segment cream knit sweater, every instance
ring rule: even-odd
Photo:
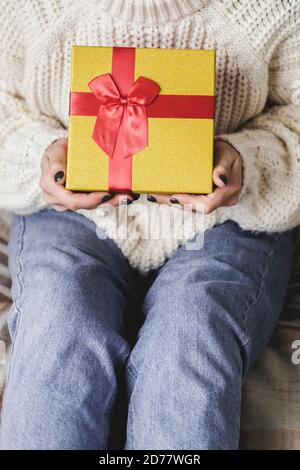
[[[106,45],[166,48],[217,49],[216,104],[216,133],[229,141],[241,153],[243,164],[243,185],[239,204],[234,207],[221,208],[204,218],[205,230],[229,219],[236,221],[243,229],[267,231],[285,230],[300,224],[300,0],[8,0],[0,0],[0,120],[0,208],[22,214],[32,213],[48,206],[42,199],[39,184],[41,158],[48,145],[59,137],[67,134],[71,45]],[[143,272],[158,266],[182,243],[192,237],[196,230],[190,213],[187,218],[182,236],[150,240],[145,238],[146,224],[145,211],[129,218],[129,237],[117,237],[116,242],[132,264]],[[174,233],[179,233],[182,222],[181,209],[143,202],[151,215],[151,224],[155,226],[171,216]],[[116,223],[122,232],[122,223],[99,208],[92,211],[80,211],[113,237],[116,236]],[[131,231],[140,235],[131,237]]]

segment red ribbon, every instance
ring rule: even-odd
[[[148,120],[146,107],[156,98],[160,91],[160,87],[152,80],[142,77],[137,79],[126,97],[122,97],[111,75],[105,74],[94,79],[88,84],[100,105],[92,137],[94,140],[110,158],[114,157],[115,148],[119,148],[117,158],[124,158],[129,157],[148,146]]]
[[[92,93],[84,92],[72,92],[70,98],[70,115],[97,116],[92,138],[98,144],[109,157],[109,191],[131,191],[132,183],[132,155],[148,146],[148,118],[175,118],[198,119],[214,119],[214,96],[188,95],[159,95],[160,88],[154,81],[140,76],[134,83],[135,55],[135,48],[113,47],[112,52],[112,74],[106,74],[95,78],[89,83]]]

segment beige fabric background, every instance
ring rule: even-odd
[[[293,352],[292,345],[293,341],[300,340],[300,230],[298,236],[298,246],[285,309],[271,340],[264,354],[251,370],[243,390],[241,449],[300,449],[300,365],[293,365],[291,358]],[[5,318],[5,314],[9,306],[9,282],[7,266],[7,254],[6,241],[8,237],[8,228],[7,219],[0,215],[0,406],[10,352],[10,343]],[[6,353],[6,358],[4,358],[4,348]]]

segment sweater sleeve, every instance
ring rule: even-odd
[[[294,24],[294,28],[287,28],[287,36],[277,48],[270,62],[269,77],[269,99],[274,105],[267,108],[264,112],[248,122],[239,132],[218,136],[230,143],[241,155],[243,167],[243,184],[239,203],[236,207],[229,209],[230,217],[244,229],[266,231],[283,231],[294,227],[300,223],[300,22],[298,18],[298,23]],[[226,208],[220,211],[221,218],[225,216]]]
[[[26,94],[22,89],[22,82],[24,67],[24,60],[25,54],[23,49],[21,36],[16,25],[13,24],[13,12],[9,12],[7,7],[1,14],[0,55],[0,209],[22,214],[31,213],[39,210],[48,205],[43,201],[39,187],[40,171],[40,161],[45,150],[55,140],[66,135],[66,130],[56,120],[37,111],[31,111],[26,100]]]

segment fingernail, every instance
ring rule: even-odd
[[[112,199],[113,197],[113,195],[112,194],[108,194],[106,195],[102,198],[101,203],[104,203]]]
[[[177,199],[173,197],[173,198],[170,199],[170,202],[173,204],[179,204],[179,203],[178,199]]]
[[[227,177],[224,175],[220,175],[219,177],[224,184],[227,185],[228,181],[227,182]]]
[[[57,183],[63,179],[65,174],[64,171],[59,171],[55,174],[54,179],[56,183]]]
[[[132,195],[134,200],[136,201],[137,200],[140,198],[140,194],[138,193],[133,193]]]
[[[157,202],[156,198],[154,196],[150,195],[148,195],[147,198],[148,201],[151,202]]]
[[[120,205],[128,205],[132,203],[133,202],[132,200],[128,198],[125,198],[121,200]]]

